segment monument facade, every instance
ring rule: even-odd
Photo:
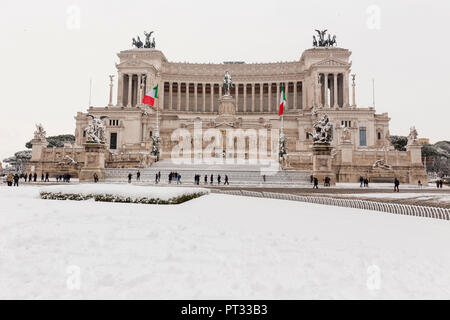
[[[90,138],[89,128],[93,116],[104,123],[104,168],[150,167],[155,160],[155,134],[159,144],[158,160],[169,159],[177,142],[172,139],[173,132],[181,128],[191,132],[200,124],[203,130],[214,128],[224,131],[228,129],[257,130],[261,129],[282,131],[286,150],[283,169],[312,171],[325,162],[319,155],[324,152],[330,155],[325,166],[334,181],[355,182],[363,175],[374,181],[390,181],[397,176],[402,182],[413,183],[427,181],[416,137],[404,152],[394,150],[389,138],[389,117],[387,113],[378,114],[372,106],[359,106],[356,101],[356,77],[351,71],[351,51],[337,46],[336,36],[326,36],[326,32],[318,30],[318,37],[313,39],[313,47],[304,51],[297,61],[265,63],[226,62],[221,64],[170,62],[150,38],[151,34],[146,33],[145,45],[140,39],[133,39],[134,48],[118,52],[117,75],[117,101],[113,102],[110,94],[109,103],[104,106],[90,106],[86,112],[78,112],[76,116],[75,145],[70,149],[42,149],[42,145],[37,144],[40,149],[32,159],[37,170],[56,172],[58,168],[54,164],[67,153],[82,167],[86,154],[86,144]],[[327,121],[328,146],[319,153],[316,143],[315,125],[325,117]],[[155,109],[141,103],[144,94],[157,85],[159,90]],[[287,101],[282,122],[277,113],[282,87]],[[373,165],[382,163],[388,166]]]

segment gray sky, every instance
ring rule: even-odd
[[[221,62],[229,60],[242,60],[248,62],[269,62],[298,60],[305,49],[311,47],[311,39],[315,28],[327,28],[332,34],[336,34],[339,46],[352,50],[353,72],[357,74],[357,103],[361,106],[372,105],[372,78],[376,78],[376,108],[378,113],[388,112],[391,118],[391,134],[408,135],[410,126],[416,125],[420,137],[428,137],[434,142],[450,138],[446,123],[449,119],[450,91],[449,86],[450,65],[448,36],[450,1],[343,1],[279,1],[181,1],[175,0],[165,1],[109,0],[84,1],[46,0],[35,1],[1,0],[0,5],[0,116],[0,160],[24,148],[24,143],[32,138],[35,122],[42,122],[49,135],[74,133],[76,112],[87,110],[89,98],[89,78],[93,79],[92,103],[101,106],[108,104],[108,74],[115,74],[116,52],[131,48],[131,39],[145,30],[155,30],[156,45],[170,61],[207,62]]]

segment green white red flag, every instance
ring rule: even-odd
[[[158,98],[158,85],[153,88],[152,88],[150,92],[147,93],[144,97],[142,101],[143,104],[146,104],[152,107],[154,107],[154,103],[156,98]]]
[[[282,116],[284,111],[284,109],[287,103],[285,95],[284,85],[282,85],[281,90],[280,98],[279,111],[279,116]]]

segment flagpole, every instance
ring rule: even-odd
[[[158,138],[159,136],[159,106],[160,102],[159,93],[158,91],[158,98],[157,96],[158,101],[156,111],[156,130],[155,134]]]

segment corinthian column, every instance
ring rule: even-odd
[[[201,86],[202,84],[202,111],[205,112],[206,112],[206,83],[202,83]]]
[[[169,110],[172,110],[173,102],[173,86],[172,82],[169,82],[169,104],[168,106]]]
[[[300,108],[298,108],[297,89],[297,81],[294,81],[293,98],[293,109],[296,110]]]
[[[333,86],[334,100],[334,108],[338,108],[338,86],[337,75],[338,74],[334,73],[334,82]]]
[[[197,94],[198,88],[198,83],[194,83],[194,111],[197,112],[198,112],[198,92]]]
[[[243,86],[243,111],[246,112],[247,110],[247,83],[244,83]]]
[[[251,109],[253,113],[255,110],[255,84],[253,83],[251,84],[252,88],[252,104]]]
[[[355,81],[356,75],[354,74],[352,74],[352,107],[355,108],[356,108],[356,85]]]
[[[127,107],[131,107],[132,105],[132,80],[133,76],[132,74],[128,74],[128,96]]]
[[[324,73],[324,107],[327,108],[329,107],[328,92],[328,73]]]
[[[123,93],[124,89],[123,86],[123,82],[124,74],[120,72],[118,74],[118,81],[117,98],[117,106],[122,106],[123,104]]]

